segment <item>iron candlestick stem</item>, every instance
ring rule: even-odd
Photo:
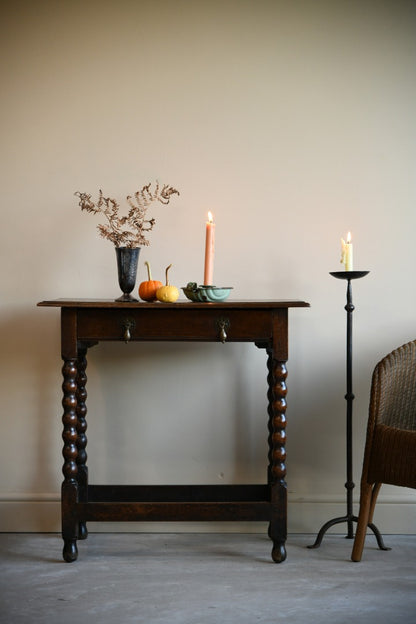
[[[347,533],[346,538],[352,539],[354,536],[353,523],[359,520],[353,513],[353,490],[355,486],[353,479],[352,454],[352,424],[353,402],[354,399],[352,377],[352,336],[353,314],[355,308],[352,301],[352,290],[351,281],[366,276],[370,271],[338,271],[329,273],[335,278],[347,280],[346,303],[345,308],[347,315],[346,342],[346,391],[345,398],[347,402],[346,417],[346,463],[347,479],[345,484],[346,492],[346,500],[347,506],[346,515],[332,519],[325,523],[320,530],[314,543],[307,548],[315,548],[319,547],[326,531],[331,527],[337,524],[347,522]],[[381,549],[385,549],[381,535],[374,523],[368,525],[373,532]]]

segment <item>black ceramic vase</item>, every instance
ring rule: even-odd
[[[117,264],[119,285],[123,293],[124,294],[115,301],[124,302],[139,301],[130,295],[135,286],[137,273],[138,261],[141,248],[116,247]]]

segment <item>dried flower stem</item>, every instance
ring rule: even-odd
[[[101,213],[106,217],[108,224],[99,224],[97,228],[101,236],[112,242],[117,247],[125,246],[130,248],[150,245],[144,233],[152,230],[156,222],[154,218],[146,219],[146,212],[151,203],[157,200],[163,204],[169,204],[171,196],[179,193],[176,189],[168,185],[161,187],[157,181],[154,191],[151,190],[151,182],[132,196],[127,196],[127,201],[130,208],[127,215],[119,216],[119,205],[115,199],[104,197],[101,188],[97,202],[93,202],[90,195],[84,192],[76,192],[75,195],[79,197],[81,210],[95,214]]]

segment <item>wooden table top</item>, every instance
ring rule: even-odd
[[[174,303],[148,302],[136,301],[138,302],[119,302],[109,299],[81,299],[64,298],[41,301],[37,305],[43,307],[78,308],[126,308],[169,309],[175,308],[178,309],[208,308],[212,307],[216,308],[241,309],[268,309],[283,308],[310,307],[310,303],[300,300],[285,299],[267,300],[235,300],[231,299],[221,302],[194,302],[187,300],[179,300]]]

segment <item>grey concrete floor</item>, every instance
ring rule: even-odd
[[[271,544],[266,536],[255,534],[150,534],[138,533],[108,534],[95,533],[79,544],[78,562],[67,564],[61,560],[61,537],[55,534],[0,534],[0,623],[5,624],[66,624],[80,622],[88,624],[212,624],[246,624],[283,622],[287,624],[376,624],[411,624],[416,621],[416,536],[383,536],[392,551],[379,551],[373,536],[368,536],[362,563],[350,562],[352,542],[341,535],[327,534],[318,550],[306,549],[316,536],[290,535],[287,542],[288,559],[282,564],[274,564],[270,559]]]

